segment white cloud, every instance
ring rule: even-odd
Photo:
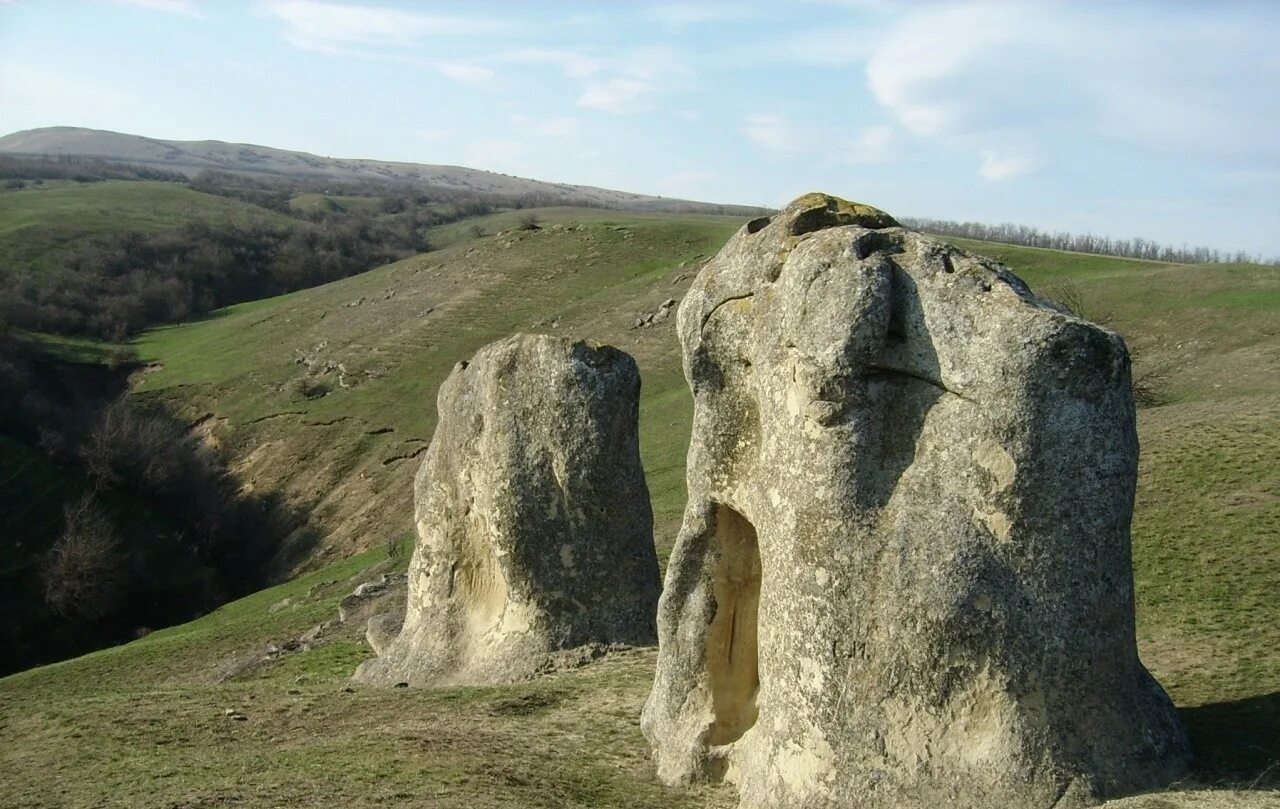
[[[1028,155],[1003,154],[988,149],[981,152],[981,164],[978,172],[984,179],[995,182],[1011,179],[1030,173],[1037,168],[1037,161]]]
[[[693,75],[693,71],[669,48],[656,46],[640,48],[621,54],[601,64],[598,72],[585,85],[577,101],[578,106],[619,114],[632,114],[656,108],[656,97],[679,88],[677,82]]]
[[[783,62],[838,67],[864,63],[874,51],[879,32],[864,26],[845,26],[831,25],[805,30],[801,33],[781,36],[772,46],[769,53],[757,56],[756,59],[773,57]],[[742,58],[748,58],[751,54],[743,52]]]
[[[551,65],[559,69],[569,78],[586,78],[601,70],[602,61],[592,56],[569,50],[532,48],[525,48],[506,52],[495,57],[496,61],[531,64]]]
[[[1064,153],[1071,147],[1060,142],[1067,136],[1098,137],[1236,165],[1277,156],[1280,145],[1271,135],[1280,116],[1280,94],[1260,89],[1280,85],[1280,68],[1266,23],[1254,17],[1262,6],[1227,6],[1211,20],[1189,8],[1155,16],[1139,9],[1056,3],[1019,4],[971,2],[914,10],[894,22],[866,61],[866,79],[873,96],[910,132],[964,149],[980,158],[979,175],[991,181],[1025,175],[1053,155],[1055,142]]]
[[[147,9],[197,18],[203,18],[204,14],[191,0],[117,0],[117,2],[140,7]]]
[[[755,16],[752,10],[741,5],[731,4],[685,3],[671,3],[645,7],[645,14],[648,18],[665,25],[676,27],[709,23],[717,23]]]
[[[956,79],[970,72],[981,72],[981,60],[996,49],[1027,35],[1024,23],[1027,14],[1013,7],[1001,9],[981,4],[970,4],[910,15],[885,37],[867,61],[866,74],[868,85],[877,100],[896,114],[905,127],[917,134],[931,136],[945,133],[965,125],[964,116],[972,111],[982,97],[999,93],[1004,82],[1000,77],[981,75],[984,85],[975,87]]]
[[[644,111],[652,106],[649,98],[655,89],[652,83],[642,79],[630,77],[617,77],[609,79],[589,81],[576,102],[580,106],[620,114]]]
[[[746,116],[741,131],[750,141],[763,150],[775,153],[786,153],[795,151],[802,145],[800,134],[790,123],[777,115],[759,113]]]
[[[455,63],[446,63],[439,66],[440,72],[446,76],[462,83],[480,86],[490,84],[497,74],[492,70],[481,66]]]
[[[453,15],[428,14],[385,6],[330,3],[317,0],[267,0],[263,7],[267,14],[285,24],[284,36],[289,42],[304,49],[330,51],[353,45],[376,46],[407,46],[425,36],[441,36],[488,33],[501,29],[502,25],[497,20]]]
[[[850,138],[828,127],[816,126],[801,127],[778,115],[759,113],[746,116],[741,129],[743,135],[760,149],[776,154],[790,154],[803,151],[841,163],[878,163],[890,160],[894,153],[895,129],[886,125],[874,125],[866,127]]]

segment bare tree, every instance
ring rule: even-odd
[[[1172,263],[1202,264],[1207,263],[1254,263],[1280,264],[1280,258],[1265,259],[1260,255],[1251,255],[1243,251],[1228,252],[1201,246],[1180,246],[1164,245],[1142,238],[1118,239],[1090,234],[1074,234],[1063,231],[1043,231],[1030,226],[1007,223],[992,225],[968,221],[964,222],[923,218],[905,218],[901,221],[909,227],[932,234],[1075,252],[1142,259]]]
[[[64,506],[64,531],[46,555],[43,571],[45,601],[53,611],[62,615],[93,619],[109,614],[117,607],[125,585],[124,558],[120,551],[120,543],[112,523],[98,505],[92,493],[87,493],[79,499]]]
[[[100,420],[90,431],[81,449],[87,471],[99,485],[110,486],[126,485],[134,489],[155,492],[167,491],[183,472],[184,456],[169,450],[187,439],[186,433],[172,421],[131,406],[119,400],[106,410]]]

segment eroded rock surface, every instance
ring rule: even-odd
[[[659,608],[659,670],[641,722],[664,781],[674,784],[723,775],[737,783],[743,807],[1067,807],[1166,784],[1188,765],[1188,745],[1170,701],[1136,656],[1129,530],[1138,456],[1127,352],[1119,337],[1040,299],[1002,266],[904,228],[874,208],[812,193],[795,201],[778,216],[745,225],[699,275],[679,308],[678,327],[696,407],[688,469],[689,501]]]
[[[438,427],[415,480],[416,524],[419,538],[409,570],[408,607],[402,631],[378,658],[362,665],[355,678],[383,684],[495,683],[522,680],[548,667],[557,652],[591,644],[652,645],[659,580],[653,543],[651,507],[639,459],[637,429],[640,380],[634,360],[622,351],[543,336],[519,335],[484,347],[470,362],[459,363],[439,391]]]

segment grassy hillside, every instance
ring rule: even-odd
[[[642,437],[663,545],[670,544],[683,504],[683,459],[688,427],[688,399],[669,325],[630,330],[639,312],[654,312],[667,297],[679,297],[692,279],[696,264],[715,252],[741,221],[714,217],[665,217],[568,208],[540,210],[542,229],[474,238],[471,222],[441,229],[438,240],[452,246],[315,289],[222,310],[206,321],[152,331],[137,342],[140,355],[155,367],[136,384],[139,395],[164,397],[194,420],[208,417],[213,439],[230,448],[239,461],[239,471],[253,487],[287,491],[292,504],[309,511],[332,534],[322,558],[336,558],[409,531],[409,480],[434,427],[436,389],[455,363],[497,337],[517,331],[543,331],[608,341],[636,355],[644,372],[645,407]],[[490,234],[515,224],[515,214],[501,214],[478,223]]]
[[[337,598],[384,568],[378,551],[338,560],[409,532],[410,479],[433,428],[435,390],[454,363],[490,340],[520,329],[604,340],[635,354],[643,374],[642,451],[654,500],[659,547],[665,555],[679,522],[690,409],[671,321],[632,330],[636,315],[682,295],[698,266],[736,227],[734,220],[553,209],[542,212],[542,229],[475,237],[465,222],[432,237],[448,248],[315,289],[219,311],[203,321],[153,331],[137,342],[153,369],[136,382],[136,396],[164,398],[233,456],[247,488],[280,490],[330,532],[317,556],[333,566],[124,647],[0,680],[0,732],[24,742],[0,753],[0,806],[92,806],[109,798],[121,806],[252,805],[258,806],[422,804],[437,806],[716,806],[731,798],[723,789],[692,796],[660,790],[653,781],[635,721],[652,673],[652,651],[642,651],[524,685],[495,689],[344,691],[345,677],[368,652],[351,627],[314,649],[282,655],[228,680],[218,675],[246,654],[297,635],[331,614]],[[1074,298],[1089,316],[1108,319],[1134,346],[1139,370],[1160,369],[1165,405],[1140,411],[1142,462],[1133,537],[1141,655],[1181,707],[1200,757],[1196,783],[1280,786],[1280,689],[1280,366],[1280,270],[1265,267],[1168,265],[989,244],[965,245],[1004,260],[1040,292]],[[508,214],[479,224],[490,235],[515,223]],[[222,716],[224,707],[243,711],[245,722]],[[1170,807],[1163,797],[1134,805]]]
[[[290,228],[311,227],[307,224],[236,199],[202,193],[176,183],[117,181],[86,183],[52,181],[26,189],[0,192],[0,272],[21,270],[35,272],[47,269],[57,262],[60,250],[84,238],[132,231],[147,234],[174,230],[194,221],[214,226],[267,224]]]

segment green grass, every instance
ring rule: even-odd
[[[53,359],[64,362],[94,365],[106,364],[111,361],[113,356],[131,350],[131,346],[115,344],[94,338],[38,333],[28,333],[24,335],[37,342],[43,354]]]
[[[0,680],[0,734],[23,742],[0,747],[0,807],[158,807],[244,804],[256,807],[424,805],[443,807],[686,807],[724,805],[724,790],[678,795],[664,790],[651,778],[638,729],[638,711],[654,654],[644,649],[594,666],[516,686],[438,690],[347,688],[346,676],[369,653],[356,627],[336,630],[333,638],[310,651],[290,653],[234,679],[219,682],[219,674],[245,656],[335,617],[338,599],[389,565],[380,552],[370,552],[228,605],[190,624],[156,632],[130,644]],[[245,715],[243,722],[224,715],[227,708]]]
[[[263,223],[287,227],[306,227],[307,224],[242,201],[196,192],[181,184],[161,182],[106,181],[92,183],[50,182],[38,187],[0,193],[0,258],[8,267],[37,273],[57,266],[61,252],[83,238],[131,231],[150,234],[173,230],[191,222],[243,226]]]
[[[298,633],[332,615],[337,598],[382,565],[379,552],[344,558],[410,531],[410,480],[434,425],[435,390],[456,361],[513,330],[539,331],[607,341],[634,354],[642,370],[641,443],[664,557],[677,529],[684,502],[684,463],[691,413],[672,322],[632,331],[634,317],[684,293],[701,259],[712,254],[736,226],[735,220],[548,208],[541,230],[473,238],[469,221],[439,229],[432,240],[446,248],[319,288],[230,308],[196,323],[154,330],[136,342],[144,358],[164,367],[141,378],[136,395],[164,399],[193,420],[212,413],[218,437],[245,483],[308,509],[330,538],[317,557],[337,564],[130,645],[0,680],[0,733],[24,742],[0,752],[0,794],[23,806],[345,805],[522,806],[723,806],[727,792],[677,793],[657,789],[634,722],[652,675],[651,649],[509,689],[343,690],[344,677],[366,652],[355,632],[219,684],[213,675],[246,653]],[[1183,266],[965,242],[1004,261],[1036,289],[1051,295],[1072,291],[1093,317],[1105,317],[1134,348],[1137,369],[1162,368],[1169,404],[1140,412],[1142,459],[1133,533],[1140,652],[1182,709],[1200,757],[1197,783],[1277,785],[1280,744],[1280,329],[1280,270],[1255,266]],[[292,383],[305,375],[330,384],[330,394],[302,399]],[[521,212],[507,212],[480,222],[489,235],[516,227]],[[308,371],[299,357],[343,364],[347,373]],[[240,724],[221,717],[222,707],[237,707],[251,718]],[[297,600],[286,609],[269,609],[286,597]],[[317,582],[339,580],[304,597]]]

